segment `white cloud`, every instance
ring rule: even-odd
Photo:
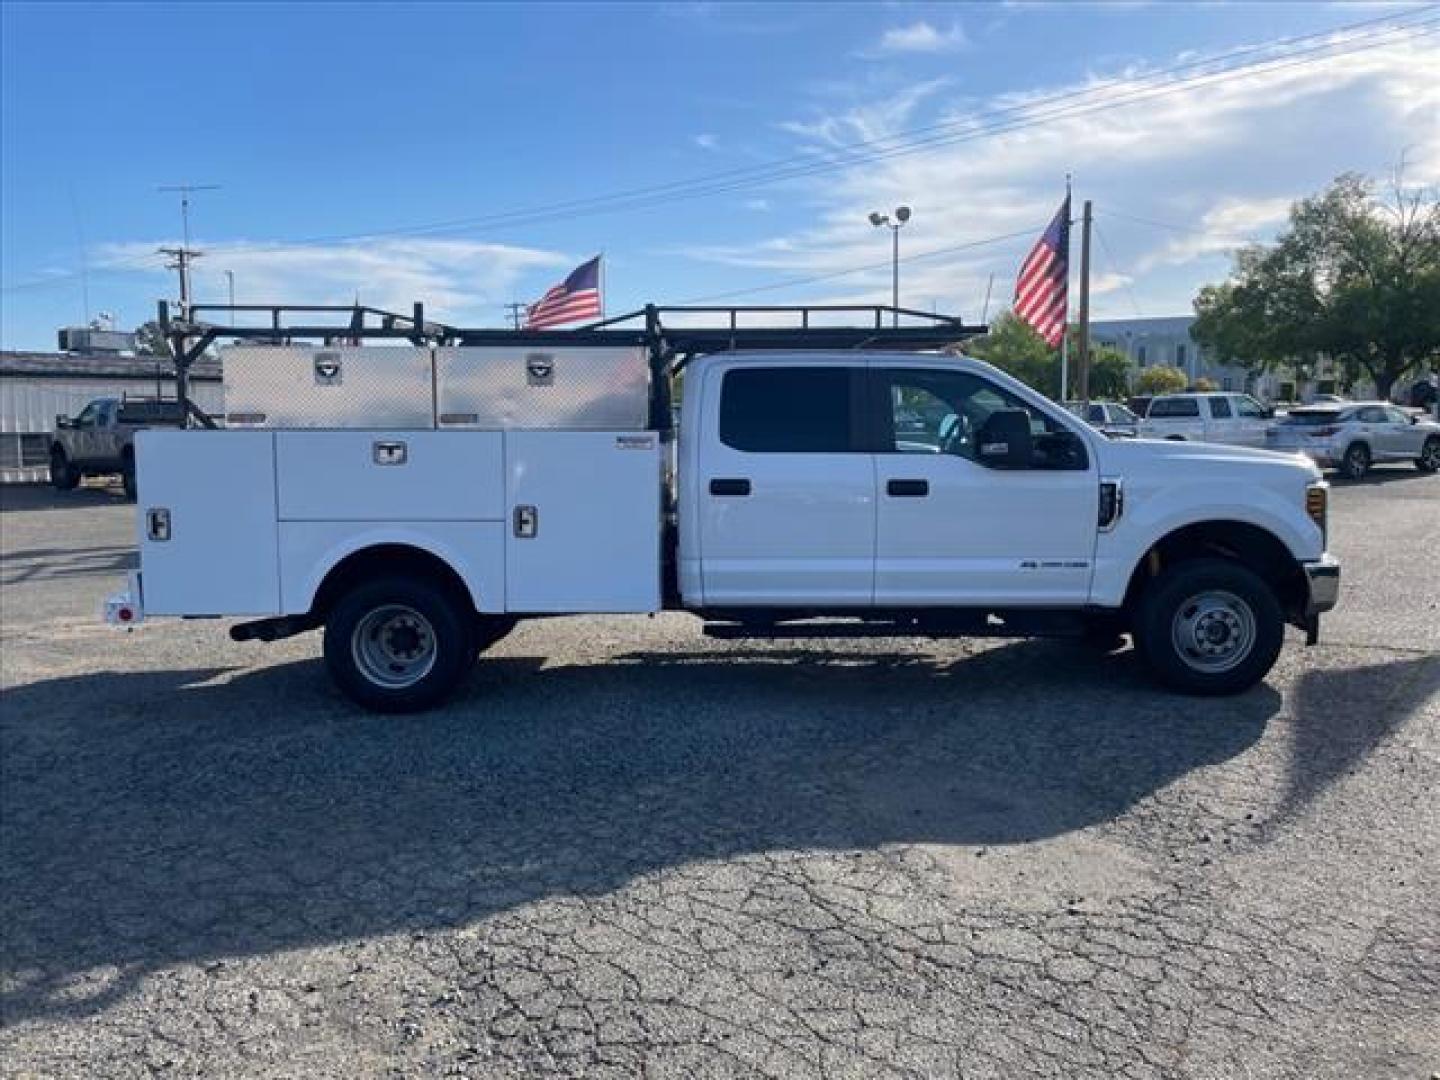
[[[1020,231],[1022,238],[902,265],[902,299],[927,307],[930,299],[972,314],[993,271],[995,298],[1009,297],[1016,263],[1056,209],[1067,172],[1076,175],[1076,202],[1089,197],[1114,252],[1099,312],[1163,314],[1186,311],[1197,286],[1226,272],[1225,252],[1282,224],[1291,199],[1317,190],[1343,171],[1383,173],[1408,146],[1407,181],[1420,184],[1440,181],[1440,80],[1433,79],[1433,40],[1414,37],[1384,41],[1368,49],[1185,85],[1161,75],[1172,61],[1130,66],[1120,75],[977,100],[959,98],[949,83],[919,83],[893,93],[867,85],[871,96],[838,109],[819,110],[779,125],[819,158],[840,159],[839,148],[868,140],[867,160],[794,183],[800,206],[777,220],[802,222],[790,231],[685,251],[696,259],[769,272],[779,278],[804,278],[887,261],[889,236],[866,223],[867,212],[909,203],[916,215],[901,233],[902,256]],[[888,300],[888,272],[881,268],[778,293],[779,298]],[[875,149],[900,148],[906,132],[945,125],[946,136],[910,152],[875,159]],[[1133,221],[1145,217],[1170,229]]]
[[[877,51],[882,54],[921,53],[937,54],[956,51],[968,45],[968,40],[959,22],[955,21],[946,29],[942,30],[927,21],[921,20],[909,25],[889,28],[882,35]]]
[[[765,198],[756,197],[744,200],[742,205],[745,209],[757,212],[766,212],[770,210],[771,204],[769,200]]]
[[[498,323],[498,304],[531,297],[514,295],[522,277],[538,269],[563,269],[579,261],[567,255],[535,249],[455,239],[419,238],[390,238],[367,242],[295,245],[242,242],[204,244],[205,256],[196,262],[192,276],[197,300],[215,302],[225,295],[224,270],[234,272],[237,303],[348,304],[358,295],[362,304],[407,313],[415,301],[425,302],[427,314],[443,321]],[[160,246],[174,246],[174,241],[138,241],[100,245],[93,255],[94,267],[124,269],[173,279],[173,274],[147,258]],[[546,286],[530,282],[529,291],[539,293]]]
[[[697,147],[706,150],[715,150],[719,142],[714,134],[708,133],[701,133],[693,136],[692,140]]]

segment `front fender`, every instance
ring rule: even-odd
[[[1185,527],[1208,522],[1238,522],[1260,528],[1277,538],[1298,562],[1319,559],[1326,547],[1320,529],[1304,512],[1303,487],[1293,500],[1278,490],[1238,480],[1216,479],[1197,482],[1190,481],[1168,487],[1159,484],[1126,489],[1124,511],[1114,531],[1101,534],[1096,549],[1095,571],[1092,578],[1090,603],[1100,607],[1119,607],[1123,602],[1132,574],[1148,551],[1163,538]]]

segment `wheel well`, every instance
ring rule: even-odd
[[[445,560],[420,548],[404,544],[389,543],[371,546],[352,553],[341,560],[327,573],[317,590],[309,613],[322,621],[333,606],[349,589],[368,578],[383,575],[410,574],[427,579],[453,595],[466,611],[474,608],[472,597],[464,580]]]
[[[1222,557],[1241,563],[1256,573],[1273,588],[1287,614],[1303,611],[1307,598],[1307,583],[1302,568],[1282,541],[1264,528],[1238,521],[1208,521],[1182,527],[1168,534],[1152,546],[1139,561],[1131,576],[1125,598],[1125,607],[1129,609],[1147,582],[1167,567],[1186,560],[1203,557]]]
[[[133,445],[127,445],[122,448],[121,455],[122,461],[127,461],[133,459],[134,455],[134,450]]]

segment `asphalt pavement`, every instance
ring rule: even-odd
[[[7,1076],[807,1076],[1431,1078],[1440,1064],[1440,479],[1398,468],[1334,489],[1331,544],[1346,564],[1341,605],[1312,649],[1294,631],[1268,683],[1238,698],[1202,702],[1153,689],[1130,654],[1053,641],[710,642],[690,617],[553,619],[524,625],[483,659],[455,703],[434,714],[389,719],[357,713],[328,684],[314,633],[272,645],[230,643],[224,622],[155,621],[128,635],[99,625],[98,603],[133,562],[134,508],[107,490],[0,489],[0,1068]]]

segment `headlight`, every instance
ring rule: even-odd
[[[1328,484],[1323,481],[1316,481],[1307,486],[1305,500],[1305,508],[1308,515],[1319,528],[1328,548]]]

